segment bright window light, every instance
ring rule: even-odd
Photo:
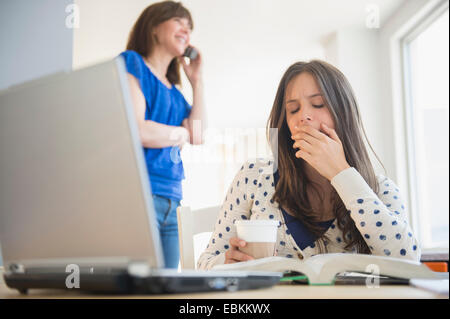
[[[404,43],[405,62],[406,104],[409,171],[411,184],[412,209],[414,216],[418,221],[421,243],[423,248],[448,247],[449,233],[449,12],[447,8],[442,10],[424,25],[420,26]]]

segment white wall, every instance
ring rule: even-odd
[[[379,76],[377,38],[378,31],[365,29],[367,12],[366,6],[373,3],[379,6],[381,25],[403,0],[375,0],[371,1],[349,0],[342,2],[331,0],[311,1],[289,0],[280,1],[268,0],[187,0],[182,2],[191,12],[194,22],[194,29],[191,42],[200,49],[204,57],[205,99],[209,126],[224,133],[226,128],[264,128],[272,106],[279,80],[289,65],[300,60],[323,59],[337,65],[348,77],[354,88],[360,104],[369,139],[390,174],[394,169],[390,155],[391,149],[386,148],[384,127],[381,123],[386,112],[379,112],[380,81]],[[124,50],[130,29],[142,10],[154,1],[135,0],[131,1],[115,0],[74,0],[80,8],[80,28],[74,31],[74,67],[79,67],[114,57]],[[230,162],[202,163],[185,161],[186,179],[183,186],[185,202],[193,207],[215,205],[222,202],[229,183],[242,163],[240,159]],[[214,151],[223,157],[236,146],[217,143],[209,146],[209,151]],[[185,146],[182,157],[187,158],[199,152],[202,147]],[[192,92],[183,73],[183,92],[188,101],[192,101]],[[324,46],[323,37],[330,39]]]
[[[71,4],[74,0],[41,0],[37,1],[19,0],[0,0],[0,89],[62,70],[70,70],[72,61],[72,50],[73,34],[72,29],[66,27],[66,19],[69,14],[65,10],[67,6]]]
[[[324,58],[323,48],[319,42],[303,39],[307,37],[298,36],[298,29],[282,29],[271,23],[267,13],[260,13],[261,9],[255,1],[248,1],[245,8],[237,1],[205,1],[194,0],[182,2],[191,12],[194,22],[194,31],[192,35],[192,44],[198,46],[204,57],[205,101],[207,112],[208,126],[221,136],[236,129],[264,129],[273,103],[278,83],[287,67],[295,61],[316,58]],[[80,9],[80,28],[74,31],[74,56],[73,67],[77,68],[116,56],[125,49],[129,31],[142,10],[154,1],[84,0],[74,0]],[[186,179],[183,183],[184,203],[194,208],[213,205],[222,202],[227,187],[237,170],[245,159],[239,156],[233,157],[233,144],[226,146],[222,143],[213,143],[208,146],[202,147],[186,146],[183,152]],[[204,158],[197,161],[189,161],[190,156],[196,157],[200,152],[216,154],[216,162],[212,163]],[[188,101],[192,101],[192,92],[186,78],[182,72],[182,91]],[[262,1],[267,5],[276,6],[277,2],[271,1]],[[229,161],[221,160],[228,155]]]
[[[380,106],[380,76],[379,69],[378,30],[364,27],[354,27],[350,28],[342,28],[338,30],[324,40],[324,46],[326,50],[327,59],[342,71],[349,81],[355,93],[362,119],[369,142],[386,169],[386,173],[370,149],[368,151],[373,165],[377,173],[386,174],[390,176],[393,170],[393,165],[389,160],[389,151],[385,146],[385,139],[390,137],[385,137],[384,108]]]
[[[320,43],[306,41],[297,36],[298,30],[292,29],[289,34],[269,23],[268,17],[255,11],[260,7],[249,4],[246,8],[251,11],[239,11],[239,1],[214,1],[192,0],[183,2],[193,15],[194,29],[191,43],[198,46],[204,57],[205,100],[209,110],[208,115],[209,124],[215,127],[264,127],[270,111],[278,82],[286,68],[295,61],[303,59],[323,58],[323,50]],[[125,49],[129,31],[142,10],[154,1],[136,0],[132,1],[104,0],[74,0],[80,8],[80,28],[74,31],[74,67],[76,68],[116,56]],[[192,94],[187,79],[183,76],[183,93],[191,102]],[[274,1],[265,2],[276,6]]]
[[[142,10],[153,1],[136,0],[128,1],[106,0],[74,0],[74,3],[78,6],[80,14],[80,21],[79,28],[74,29],[73,67],[78,68],[105,60],[113,58],[125,49],[126,44],[129,32]]]

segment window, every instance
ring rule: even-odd
[[[417,221],[420,240],[423,248],[448,247],[449,230],[449,88],[449,20],[448,1],[441,6],[430,15],[408,35],[403,40],[404,67],[406,131],[411,201],[410,206],[413,216]]]

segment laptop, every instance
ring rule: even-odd
[[[248,289],[269,287],[279,282],[282,273],[258,272],[179,271],[164,268],[164,262],[148,176],[133,107],[129,93],[127,73],[121,56],[112,60],[71,72],[62,72],[0,91],[0,243],[4,264],[4,278],[7,285],[23,293],[32,288],[51,288],[74,289],[107,293],[168,293]]]

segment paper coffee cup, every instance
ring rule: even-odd
[[[273,256],[275,251],[275,246],[277,239],[277,234],[279,222],[278,220],[240,220],[235,222],[238,238],[247,241],[247,246],[238,248],[243,252],[256,258],[261,258]]]

